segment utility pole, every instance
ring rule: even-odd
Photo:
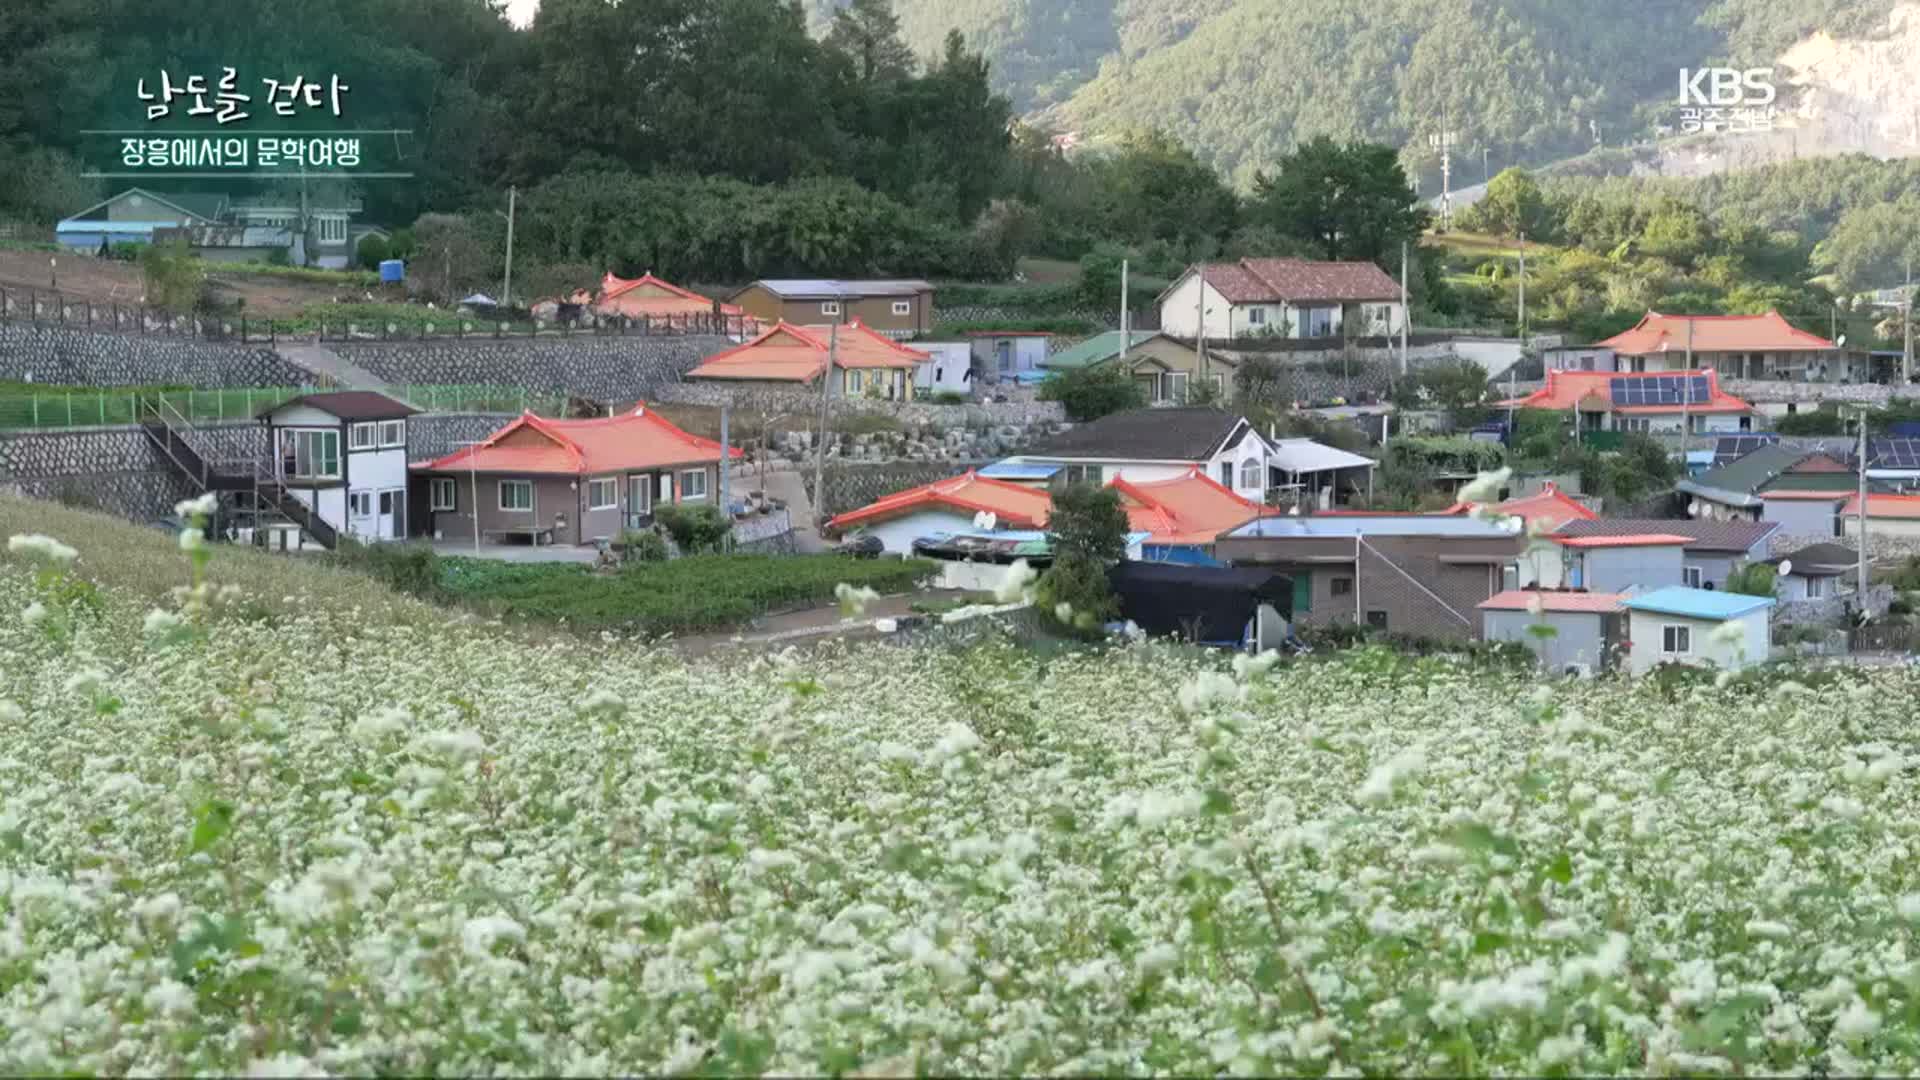
[[[1868,457],[1867,428],[1868,410],[1863,406],[1857,410],[1859,429],[1858,452],[1858,484],[1856,525],[1858,543],[1857,562],[1858,584],[1858,605],[1863,621],[1866,614],[1869,576],[1867,521],[1868,515]]]
[[[729,431],[730,410],[728,405],[722,404],[720,414],[720,455],[719,478],[719,503],[722,513],[731,519],[732,513],[730,502],[730,479],[731,467]],[[728,529],[724,543],[725,548],[730,551],[732,544],[732,530]]]
[[[1683,378],[1682,413],[1682,427],[1680,445],[1683,475],[1691,475],[1688,469],[1688,452],[1690,437],[1690,421],[1691,387],[1693,383],[1693,345],[1694,319],[1689,317],[1687,323],[1686,372]]]
[[[1906,259],[1906,285],[1903,294],[1903,321],[1904,337],[1901,376],[1902,389],[1910,385],[1913,354],[1912,320],[1913,292],[1912,257],[1909,253]]]
[[[1410,320],[1410,306],[1408,286],[1408,244],[1403,240],[1402,247],[1401,288],[1401,317],[1402,325],[1400,329],[1401,361],[1401,374],[1404,378],[1410,375],[1410,361],[1408,331]]]
[[[1130,343],[1129,304],[1129,261],[1123,258],[1121,272],[1121,310],[1120,314],[1121,338],[1119,354],[1123,364],[1127,357]]]
[[[1524,356],[1527,346],[1526,319],[1526,274],[1525,251],[1525,233],[1523,229],[1518,233],[1519,257],[1518,309],[1520,347]]]
[[[1430,147],[1439,151],[1441,160],[1442,182],[1442,190],[1440,212],[1440,232],[1445,233],[1450,231],[1452,222],[1452,211],[1450,182],[1451,168],[1451,150],[1457,139],[1457,132],[1448,130],[1429,137]]]
[[[501,308],[511,308],[511,295],[512,265],[515,219],[517,205],[517,187],[510,186],[510,204],[508,216],[508,225],[505,260],[505,275]]]
[[[821,377],[821,390],[819,404],[819,438],[816,446],[813,508],[817,526],[824,512],[824,469],[829,417],[829,399],[830,385],[837,367],[837,331],[842,315],[836,314],[834,323],[830,326],[829,354],[827,366]]]
[[[1198,368],[1202,381],[1206,380],[1208,369],[1206,350],[1206,329],[1204,324],[1205,310],[1205,293],[1206,285],[1204,273],[1204,262],[1197,262],[1196,269],[1198,284],[1196,304],[1196,343]],[[1229,308],[1229,321],[1231,316]]]

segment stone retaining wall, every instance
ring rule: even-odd
[[[56,385],[115,386],[182,384],[198,389],[297,386],[311,381],[310,374],[280,358],[271,348],[205,342],[190,337],[130,334],[40,324],[0,322],[0,379]]]
[[[716,335],[582,337],[563,340],[459,340],[337,344],[328,345],[337,355],[389,382],[407,384],[508,386],[549,393],[577,395],[615,403],[657,397],[663,387],[678,385],[682,376],[709,356],[735,345],[729,338]]]
[[[1825,597],[1821,599],[1778,603],[1771,612],[1770,619],[1775,626],[1816,626],[1833,623],[1855,610],[1857,593],[1849,592],[1840,595]],[[1886,585],[1871,585],[1867,593],[1869,611],[1885,612],[1894,595],[1893,589]]]
[[[822,501],[824,516],[831,517],[864,506],[882,497],[899,491],[950,478],[984,462],[894,463],[870,466],[842,465],[827,468],[824,478],[825,497]]]
[[[867,414],[888,416],[905,426],[941,430],[972,429],[1007,426],[1027,427],[1065,422],[1064,408],[1058,403],[1033,401],[986,402],[951,405],[835,397],[828,404],[833,415]],[[735,387],[705,382],[688,382],[663,386],[652,394],[656,401],[716,407],[727,405],[742,413],[817,416],[819,401],[817,394],[798,391]]]

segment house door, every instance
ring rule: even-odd
[[[1313,308],[1307,310],[1307,337],[1316,338],[1329,337],[1333,335],[1332,323],[1333,309],[1329,308]]]
[[[405,489],[389,489],[378,492],[378,510],[375,522],[374,534],[377,539],[387,540],[403,538],[405,529]]]
[[[629,495],[627,513],[627,528],[642,528],[651,514],[652,476],[643,474],[629,477]]]

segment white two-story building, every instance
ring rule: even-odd
[[[274,477],[288,493],[341,535],[368,541],[398,540],[407,537],[408,418],[420,411],[385,395],[368,391],[344,391],[302,395],[263,412]]]

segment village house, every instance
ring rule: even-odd
[[[724,304],[656,277],[650,271],[636,279],[622,279],[609,272],[603,277],[598,295],[591,300],[595,314],[654,322],[672,322],[710,316],[739,317],[743,311],[736,305]]]
[[[1117,492],[1131,532],[1145,535],[1139,556],[1143,561],[1208,566],[1222,565],[1215,556],[1215,541],[1220,534],[1259,517],[1279,512],[1231,491],[1196,467],[1180,477],[1155,481],[1134,481],[1116,477],[1109,486]]]
[[[1770,609],[1776,604],[1775,599],[1676,586],[1628,597],[1621,604],[1629,611],[1628,656],[1631,673],[1641,676],[1666,663],[1706,666],[1725,671],[1736,671],[1768,661],[1771,651]]]
[[[1545,671],[1588,677],[1613,670],[1627,639],[1626,597],[1620,593],[1511,590],[1499,593],[1478,605],[1483,617],[1483,639],[1492,642],[1521,643],[1538,656]],[[1539,633],[1542,626],[1552,633]]]
[[[273,479],[335,534],[365,541],[397,540],[409,535],[407,444],[409,418],[420,410],[384,395],[366,390],[306,394],[265,409],[259,415],[266,429],[266,445],[272,449]]]
[[[836,516],[826,524],[835,534],[857,529],[880,540],[888,553],[908,555],[915,540],[982,529],[988,533],[998,529],[1039,530],[1047,524],[1052,498],[1046,489],[988,478],[971,470],[959,476],[897,492],[857,509]],[[994,526],[984,528],[981,515],[992,515]]]
[[[1045,369],[1050,372],[1063,372],[1118,364],[1141,388],[1144,398],[1152,405],[1186,405],[1190,390],[1199,386],[1203,380],[1212,382],[1216,400],[1226,400],[1234,385],[1235,363],[1225,358],[1210,355],[1204,372],[1195,348],[1159,331],[1105,331],[1045,359]]]
[[[1673,583],[1711,591],[1724,589],[1729,576],[1742,565],[1767,559],[1771,540],[1780,527],[1774,523],[1696,519],[1646,519],[1600,518],[1566,522],[1554,537],[1564,543],[1600,538],[1678,536],[1683,540],[1678,577],[1664,577],[1671,564],[1664,555],[1657,556],[1660,576],[1629,583],[1644,588],[1656,588]],[[1559,587],[1560,581],[1548,580],[1541,583],[1546,587]]]
[[[1222,534],[1215,543],[1214,557],[1232,566],[1258,566],[1290,575],[1294,582],[1293,617],[1304,626],[1347,623],[1435,638],[1461,640],[1478,639],[1484,628],[1476,607],[1501,591],[1527,541],[1500,524],[1462,515],[1361,514],[1263,517]]]
[[[667,504],[719,506],[721,450],[717,442],[688,434],[645,405],[617,416],[590,419],[552,419],[523,414],[477,444],[411,467],[420,534],[439,540],[473,540],[476,526],[482,539],[525,538],[531,542],[576,545],[617,537],[623,530],[650,527],[655,509]],[[729,456],[743,456],[737,447]]]
[[[1870,491],[1866,501],[1866,527],[1869,537],[1911,539],[1920,538],[1920,495],[1877,494]],[[1839,535],[1857,539],[1859,534],[1860,499],[1857,493],[1846,499],[1839,512]]]
[[[769,279],[756,281],[728,298],[745,313],[769,325],[784,322],[800,326],[816,326],[855,321],[889,337],[902,338],[930,333],[934,325],[933,286],[917,279],[849,281],[814,279]]]
[[[912,347],[928,356],[914,369],[913,384],[917,396],[942,393],[951,393],[971,396],[975,388],[976,378],[973,344],[969,341],[932,341],[916,340]]]
[[[1157,299],[1162,330],[1189,341],[1203,333],[1208,340],[1259,337],[1310,339],[1385,337],[1399,333],[1406,317],[1400,284],[1371,262],[1331,262],[1294,259],[1242,259],[1237,262],[1202,264],[1186,269]]]
[[[1752,426],[1752,407],[1745,401],[1721,390],[1718,373],[1711,370],[1670,372],[1648,375],[1560,370],[1548,370],[1543,387],[1523,397],[1495,404],[1505,407],[1540,409],[1574,413],[1578,432],[1704,433],[1748,431]]]
[[[1043,375],[1053,334],[1043,331],[1020,331],[984,330],[968,332],[972,370],[975,383],[989,385],[1037,382]]]
[[[1667,315],[1649,311],[1635,327],[1592,345],[1548,349],[1543,354],[1547,370],[1634,373],[1683,372],[1709,369],[1728,379],[1845,383],[1871,381],[1871,359],[1865,350],[1841,348],[1835,342],[1795,328],[1775,310],[1759,315]]]
[[[1565,553],[1565,586],[1572,589],[1604,593],[1621,593],[1636,589],[1648,589],[1680,584],[1683,576],[1688,537],[1671,533],[1654,532],[1607,535],[1557,536],[1555,540]]]
[[[313,185],[304,207],[298,192],[285,192],[231,199],[221,194],[161,194],[133,187],[64,219],[56,225],[56,240],[62,247],[91,254],[116,244],[149,244],[173,238],[183,239],[197,256],[211,262],[264,262],[281,251],[292,265],[344,270],[353,263],[357,241],[375,228],[354,225],[352,219],[362,210],[362,201],[339,183],[320,183]]]
[[[1859,566],[1857,550],[1838,543],[1823,542],[1809,545],[1784,556],[1769,560],[1776,568],[1776,596],[1785,603],[1821,600],[1853,592]]]
[[[1266,465],[1274,449],[1244,418],[1225,410],[1203,407],[1172,407],[1113,414],[1073,428],[997,464],[1018,472],[1007,477],[1034,483],[1087,483],[1102,485],[1121,478],[1137,481],[1174,480],[1197,467],[1240,496],[1262,502],[1271,479]]]
[[[782,389],[803,389],[812,386],[832,366],[829,388],[836,396],[855,397],[865,396],[895,401],[912,401],[918,367],[930,360],[929,354],[900,344],[856,321],[837,328],[805,328],[780,322],[748,342],[709,357],[683,376],[688,380]]]
[[[1675,489],[1691,497],[1694,517],[1709,520],[1773,521],[1788,527],[1788,535],[1833,536],[1833,509],[1850,494],[1857,492],[1858,473],[1845,453],[1789,446],[1775,442],[1761,445],[1738,457],[1712,467],[1698,477],[1680,480]]]

